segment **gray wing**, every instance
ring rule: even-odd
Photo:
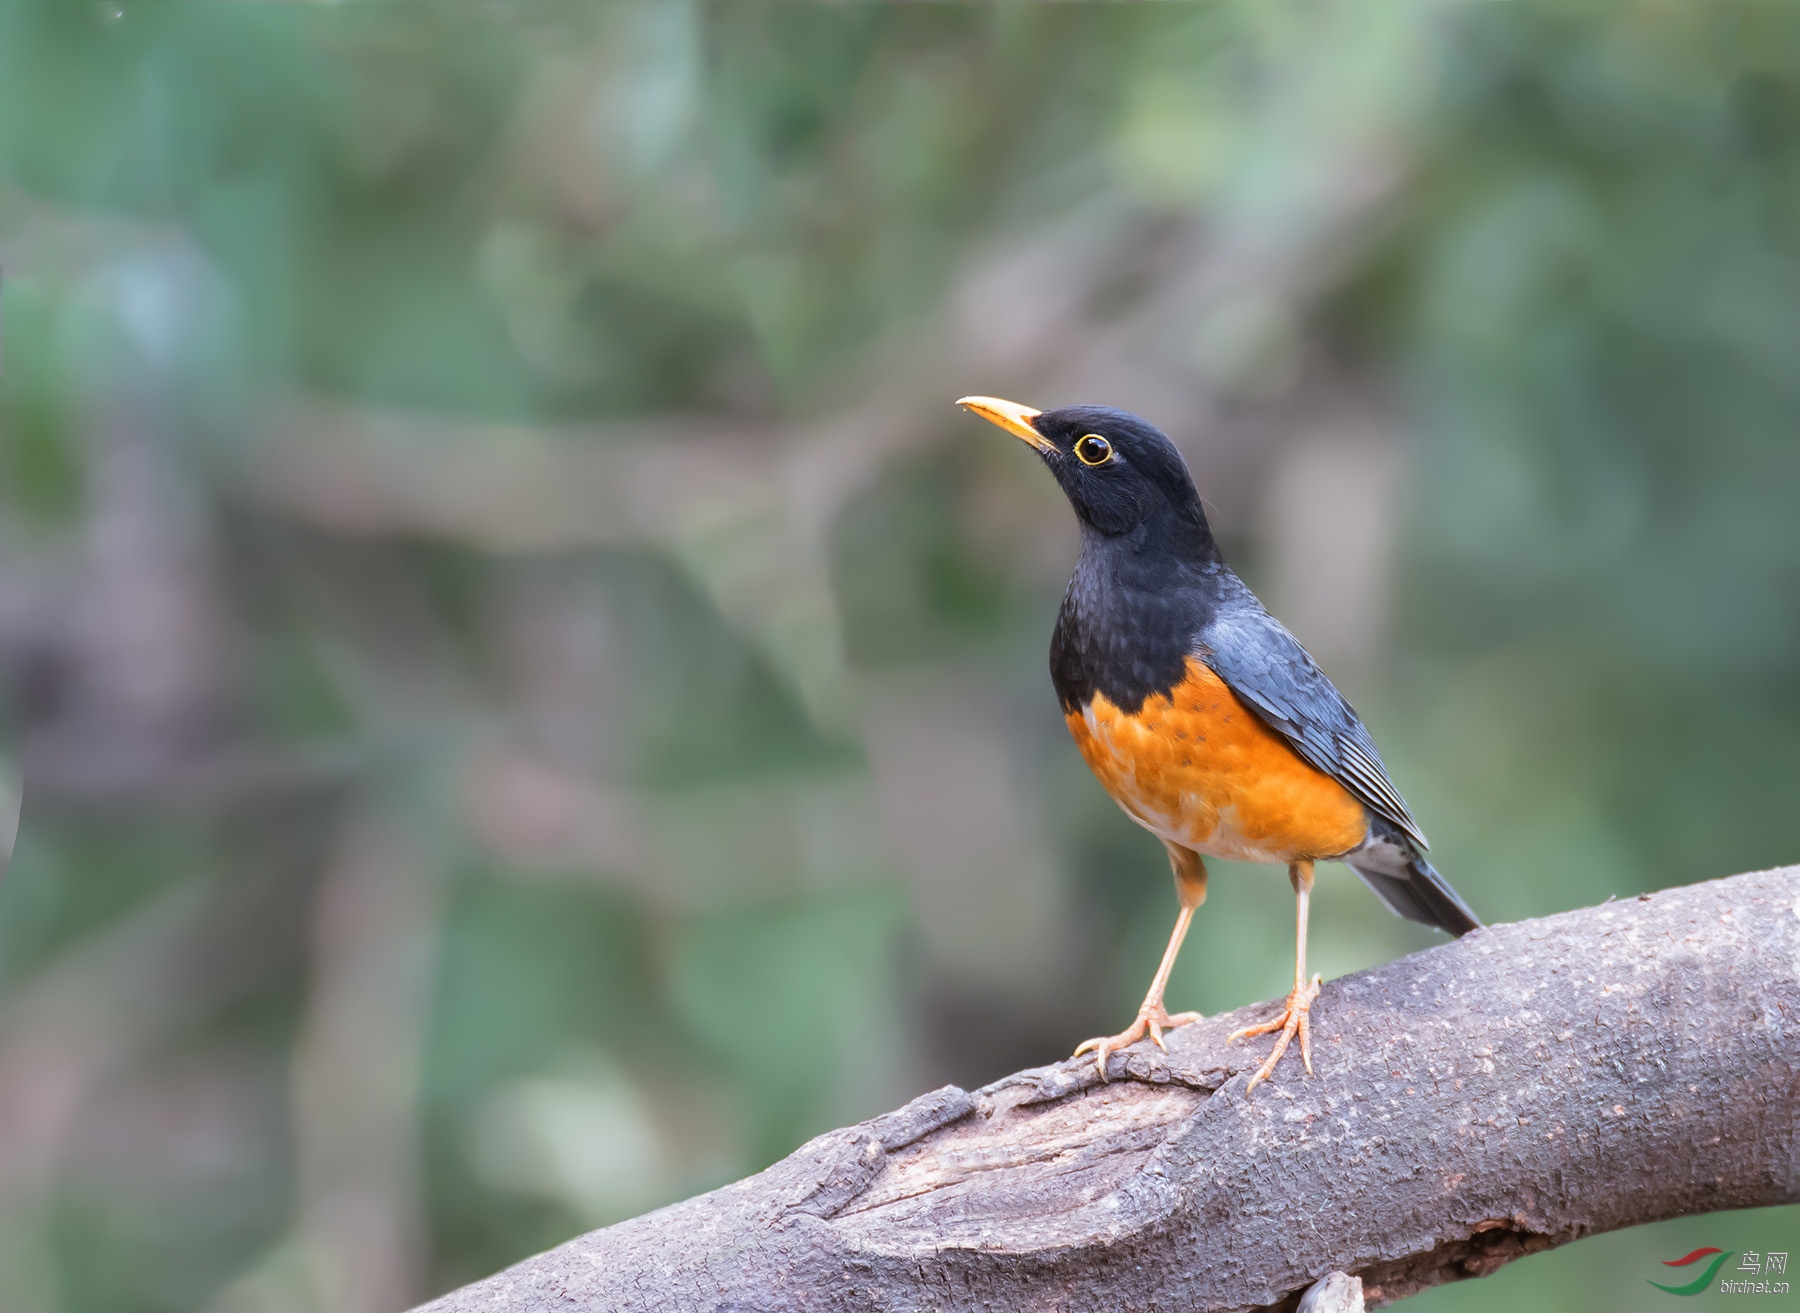
[[[1265,722],[1282,734],[1304,759],[1336,780],[1374,813],[1392,822],[1422,848],[1430,847],[1401,795],[1390,780],[1373,741],[1357,714],[1293,635],[1267,612],[1245,585],[1237,583],[1202,632],[1200,658]]]

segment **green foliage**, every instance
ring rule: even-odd
[[[0,431],[0,459],[5,463],[0,488],[20,514],[39,520],[56,520],[71,516],[79,506],[83,471],[76,417],[71,414],[68,381],[57,376],[58,361],[51,347],[56,328],[49,318],[51,310],[31,284],[15,282],[4,287],[4,302],[0,304],[0,331],[8,347],[4,423]]]
[[[856,1035],[894,1026],[895,941],[903,923],[898,899],[861,891],[834,897],[813,897],[742,912],[719,912],[693,921],[674,950],[670,995],[688,1031],[721,1064],[737,1088],[753,1154],[773,1159],[789,1151],[860,1078],[843,1070],[845,1057],[857,1053]],[[818,988],[821,979],[832,982],[829,991]]]

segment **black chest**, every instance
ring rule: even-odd
[[[1144,561],[1108,543],[1097,547],[1086,545],[1066,591],[1051,642],[1050,663],[1053,685],[1065,713],[1086,706],[1098,692],[1127,713],[1135,713],[1152,694],[1169,694],[1187,677],[1187,660],[1199,651],[1199,636],[1213,611],[1215,590],[1210,570],[1177,567],[1169,561]]]

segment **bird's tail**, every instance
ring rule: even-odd
[[[1439,928],[1457,937],[1482,925],[1448,882],[1435,870],[1405,834],[1390,826],[1377,826],[1364,846],[1341,858],[1394,913],[1406,919]]]

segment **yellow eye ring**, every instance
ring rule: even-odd
[[[1083,464],[1091,467],[1101,465],[1112,459],[1113,451],[1111,443],[1103,436],[1090,433],[1078,439],[1073,449],[1077,457]]]

